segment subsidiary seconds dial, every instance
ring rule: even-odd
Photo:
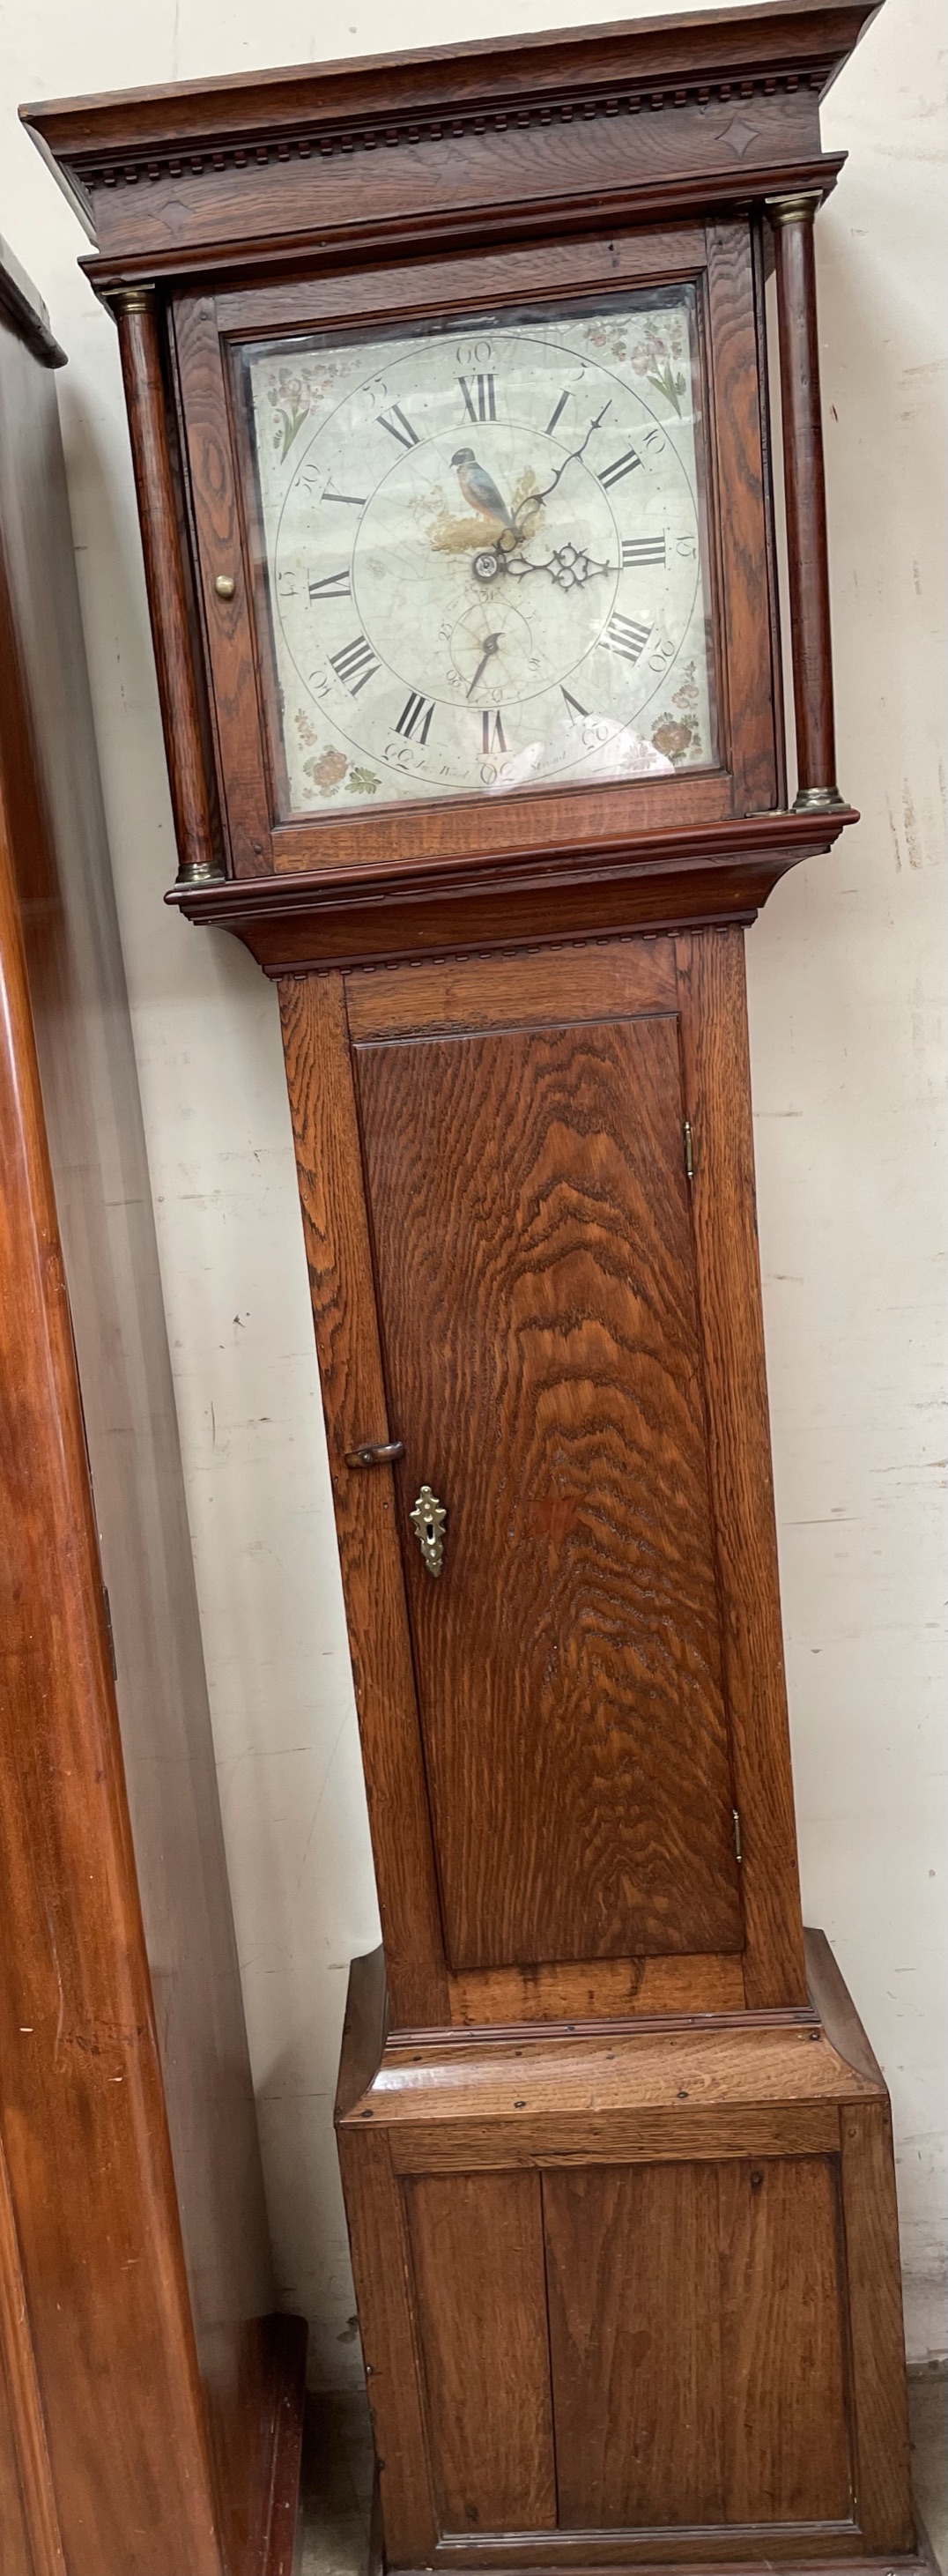
[[[282,761],[288,810],[478,793],[572,780],[657,774],[714,758],[693,401],[694,362],[688,290],[667,304],[625,302],[621,310],[421,333],[407,340],[299,348],[252,358],[250,376],[281,720]]]

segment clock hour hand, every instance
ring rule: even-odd
[[[492,657],[500,649],[501,639],[500,634],[491,634],[485,640],[485,648],[480,662],[466,693],[469,699],[477,686],[488,663]]]
[[[586,549],[567,541],[550,555],[538,561],[527,558],[508,565],[508,571],[519,580],[536,573],[547,573],[562,590],[567,591],[584,586],[589,579],[613,571],[614,567],[607,562],[592,558]]]

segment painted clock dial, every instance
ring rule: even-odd
[[[420,330],[383,340],[289,340],[244,352],[256,465],[258,526],[269,615],[270,719],[279,808],[290,813],[662,774],[715,761],[694,291],[678,286],[568,313],[559,308]]]

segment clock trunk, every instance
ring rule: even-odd
[[[699,937],[639,939],[281,983],[283,1028],[395,2026],[510,2022],[668,2007],[805,2007],[756,1257],[741,933],[721,929]],[[411,1514],[424,1487],[445,1512],[439,1573],[428,1570]],[[353,1467],[367,1441],[404,1454]],[[404,1870],[409,1814],[422,1876]],[[393,1805],[393,1738],[402,1790]],[[344,1207],[338,1153],[345,1118]]]

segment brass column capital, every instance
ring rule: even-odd
[[[152,313],[156,308],[156,288],[154,282],[145,280],[102,289],[101,298],[117,318],[138,313]]]
[[[823,201],[821,192],[803,192],[765,200],[765,210],[773,227],[798,224],[812,224]]]

